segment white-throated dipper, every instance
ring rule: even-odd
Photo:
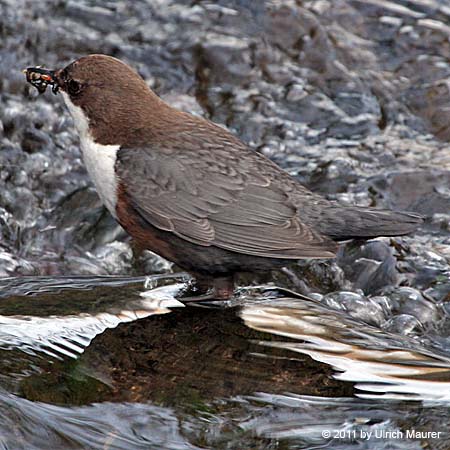
[[[53,92],[61,92],[79,134],[84,162],[102,200],[110,212],[130,235],[143,247],[160,255],[193,274],[199,280],[207,280],[211,288],[208,294],[199,298],[227,299],[232,295],[234,288],[233,276],[236,272],[266,270],[285,265],[287,260],[334,257],[338,247],[337,241],[359,238],[404,235],[416,229],[423,219],[414,214],[354,206],[342,206],[313,193],[263,155],[251,149],[228,131],[209,121],[172,108],[151,91],[143,79],[127,65],[115,58],[104,55],[90,55],[76,60],[63,69],[54,71],[37,68],[26,69],[27,80],[44,93],[48,83],[53,86]]]

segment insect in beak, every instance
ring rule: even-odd
[[[26,80],[37,89],[40,94],[44,93],[48,85],[52,85],[52,93],[57,94],[59,87],[55,75],[55,71],[50,70],[42,68],[38,66],[39,67],[30,67],[22,71],[26,76]]]

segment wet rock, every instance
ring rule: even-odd
[[[322,303],[334,309],[344,311],[353,318],[371,325],[380,326],[386,319],[385,312],[380,303],[355,292],[348,292],[343,291],[326,294],[321,300]]]
[[[126,274],[130,271],[132,262],[132,251],[128,244],[115,241],[117,242],[111,242],[96,249],[93,255],[93,259],[95,263],[102,267],[107,274],[112,275]]]
[[[429,170],[417,170],[405,172],[394,172],[384,175],[374,177],[369,181],[372,188],[378,195],[383,197],[383,202],[393,209],[414,211],[426,215],[430,215],[438,213],[448,213],[450,210],[450,194],[446,191],[450,185],[450,171],[435,169]]]
[[[394,333],[401,335],[415,335],[419,334],[423,332],[423,327],[421,323],[415,316],[407,314],[400,314],[388,320],[383,326],[383,329],[389,332]]]
[[[64,5],[64,12],[67,16],[83,23],[87,23],[94,28],[103,32],[108,33],[118,25],[116,24],[125,18],[116,15],[111,9],[102,6],[86,5],[81,2],[69,1]],[[113,5],[111,4],[107,6]]]
[[[29,153],[33,153],[50,144],[50,139],[48,135],[44,132],[33,127],[30,127],[24,131],[21,145],[23,150]]]
[[[316,192],[320,192],[326,194],[333,194],[347,191],[349,184],[356,182],[358,178],[356,173],[354,171],[351,160],[340,158],[336,158],[335,160],[327,162],[319,166],[310,179],[308,183],[309,188]]]
[[[138,274],[142,274],[165,273],[172,273],[173,264],[156,254],[152,252],[146,250],[139,255],[135,255],[135,259],[134,264]]]
[[[450,139],[450,128],[448,124],[450,117],[447,106],[450,100],[449,79],[435,81],[431,86],[425,85],[420,89],[414,88],[409,95],[409,102],[413,110],[420,115],[426,120],[428,126],[438,138],[447,141]]]
[[[51,168],[53,164],[52,158],[48,155],[39,151],[28,156],[24,161],[21,167],[27,174],[30,179],[32,179],[32,183],[36,186],[32,186],[38,188],[40,184],[42,187],[42,178]]]
[[[381,296],[371,296],[370,299],[371,302],[377,304],[383,312],[384,316],[389,318],[392,314],[392,307],[389,296],[383,296],[379,295]]]
[[[97,194],[93,188],[80,188],[64,198],[53,212],[52,216],[52,220],[56,228],[53,234],[53,239],[58,240],[61,246],[70,245],[90,251],[98,247],[112,242],[118,238],[124,236],[124,232],[102,204]]]
[[[85,275],[98,276],[108,275],[108,271],[103,267],[96,261],[88,255],[81,256],[73,255],[67,255],[65,263],[66,269],[69,273],[76,273],[81,275]]]
[[[299,289],[300,292],[307,294],[310,292],[326,292],[333,291],[350,287],[345,277],[344,272],[341,267],[333,262],[327,261],[299,261],[298,263],[290,265],[289,279],[293,284],[293,289]]]
[[[397,261],[393,255],[393,249],[387,245],[387,243],[381,240],[373,240],[359,246],[357,242],[347,245],[343,254],[339,257],[338,262],[342,266],[347,278],[352,282],[354,289],[362,289],[365,294],[373,294],[377,293],[386,286],[397,284],[399,277],[396,265]]]
[[[388,294],[392,307],[392,313],[395,315],[407,315],[416,318],[422,327],[432,327],[439,322],[441,316],[436,304],[424,297],[421,292],[415,289],[407,287],[402,287],[392,291]]]
[[[198,65],[197,70],[200,77],[207,79],[209,83],[218,84],[220,83],[241,84],[249,81],[252,75],[252,71],[250,47],[250,43],[245,40],[233,37],[215,36],[209,36],[207,41],[201,44],[197,51]]]
[[[0,195],[0,203],[6,210],[10,212],[14,220],[24,222],[24,223],[35,220],[39,213],[38,206],[38,202],[36,198],[28,188],[22,187],[17,187],[13,189],[3,191]]]
[[[12,254],[0,250],[0,276],[5,277],[9,276],[15,272],[19,265],[18,261],[15,258]]]

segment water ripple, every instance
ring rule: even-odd
[[[294,339],[296,342],[261,342],[262,345],[287,349],[308,355],[317,361],[330,365],[337,371],[335,379],[357,383],[356,387],[365,392],[356,394],[361,397],[370,398],[376,397],[380,394],[389,399],[422,400],[450,402],[450,354],[440,353],[419,343],[417,340],[384,332],[377,328],[365,325],[345,315],[338,314],[318,304],[302,300],[279,300],[273,302],[244,306],[240,314],[247,325],[255,329]]]

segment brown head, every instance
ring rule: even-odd
[[[134,147],[144,146],[153,141],[162,142],[182,136],[183,140],[190,135],[193,128],[205,134],[205,139],[209,135],[214,134],[240,145],[239,141],[220,127],[210,122],[172,108],[151,91],[142,78],[132,69],[120,60],[106,55],[95,54],[80,58],[63,69],[51,70],[38,67],[31,67],[24,70],[28,81],[42,94],[50,84],[54,93],[60,92],[63,96],[81,139],[88,138],[98,144]]]
[[[96,142],[103,144],[124,144],[124,137],[120,135],[125,129],[127,136],[133,135],[138,140],[143,128],[148,128],[152,122],[156,124],[166,113],[170,107],[151,91],[145,82],[137,73],[124,63],[117,59],[106,55],[89,55],[76,60],[63,69],[55,71],[55,81],[59,89],[63,93],[64,99],[71,112],[79,132],[83,134],[82,124],[80,113],[82,112],[89,125],[89,132]]]

